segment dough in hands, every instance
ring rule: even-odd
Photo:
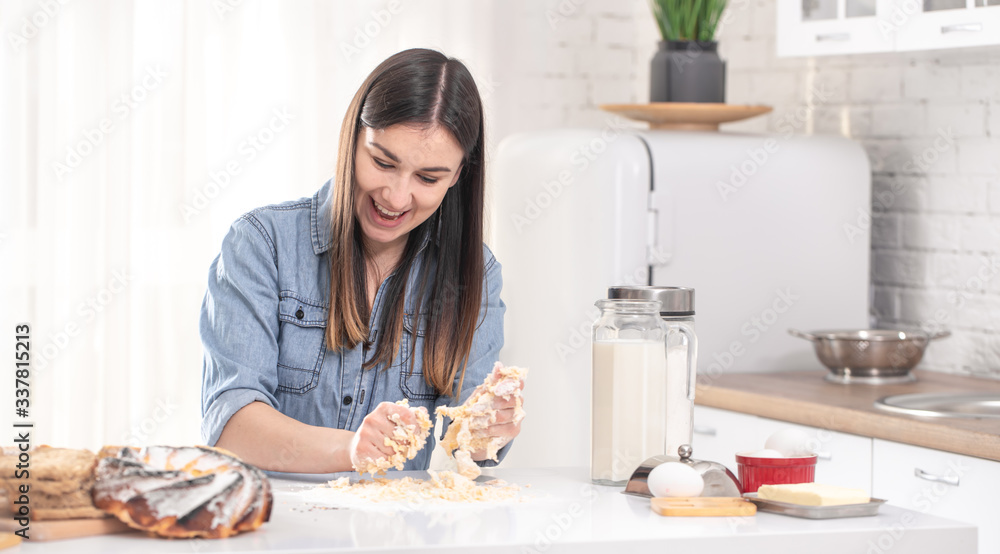
[[[522,407],[521,382],[526,376],[528,369],[515,367],[505,367],[501,362],[497,362],[493,371],[463,404],[455,407],[439,406],[436,410],[436,414],[450,417],[452,421],[441,443],[446,452],[456,460],[459,474],[473,480],[481,474],[481,470],[472,458],[472,453],[481,450],[485,450],[488,458],[498,462],[497,453],[504,444],[504,438],[486,436],[483,432],[496,421],[497,410],[493,408],[494,398],[501,397],[508,401],[513,396],[515,402],[513,423],[519,423],[524,417],[525,413]]]
[[[390,447],[393,451],[393,455],[380,457],[376,459],[367,458],[361,462],[360,466],[354,466],[355,470],[362,474],[369,473],[373,476],[385,474],[387,469],[394,467],[398,470],[403,470],[406,461],[415,457],[418,452],[424,447],[432,425],[427,410],[423,407],[409,408],[408,400],[404,399],[395,404],[408,408],[414,415],[417,421],[417,425],[404,425],[399,414],[393,413],[388,417],[395,425],[392,437],[384,437],[384,445]]]

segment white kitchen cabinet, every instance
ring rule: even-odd
[[[979,525],[979,553],[1000,553],[1000,526],[997,526],[998,511],[996,503],[1000,495],[1000,462],[919,447],[874,438],[873,451],[873,496],[885,499],[891,504],[917,511]]]
[[[895,0],[777,0],[777,56],[805,56],[885,52],[894,50],[895,34],[885,32],[881,23],[893,9]]]
[[[924,50],[1000,44],[1000,0],[777,0],[777,56],[806,56]]]
[[[819,482],[872,491],[872,439],[854,435],[702,406],[695,406],[693,445],[694,458],[719,462],[727,466],[736,474],[735,452],[761,450],[768,437],[781,429],[794,428],[806,432],[812,439],[810,447],[818,456],[815,480]]]
[[[924,50],[976,46],[993,45],[1000,43],[1000,2],[995,0],[898,0],[898,4],[884,26],[896,33],[896,50],[901,51]]]

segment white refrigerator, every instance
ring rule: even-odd
[[[828,136],[758,135],[711,132],[638,131],[610,126],[602,130],[564,129],[513,135],[502,141],[492,162],[493,249],[503,268],[503,298],[507,306],[502,362],[530,368],[525,394],[526,421],[504,466],[588,466],[590,457],[591,327],[598,312],[593,302],[605,297],[608,286],[637,284],[694,287],[700,379],[721,373],[821,369],[810,343],[789,336],[786,329],[857,328],[869,327],[870,169],[864,150],[852,140]]]

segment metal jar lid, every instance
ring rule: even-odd
[[[660,316],[695,316],[694,303],[694,296],[695,292],[694,288],[676,287],[642,286],[617,286],[608,288],[608,299],[658,300],[661,304]]]

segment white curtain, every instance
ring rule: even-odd
[[[14,384],[8,369],[0,381],[0,427],[10,429],[9,420],[34,421],[34,443],[95,448],[103,444],[199,443],[201,347],[196,326],[209,266],[231,221],[256,206],[311,195],[333,171],[339,127],[349,99],[368,72],[387,55],[415,45],[436,48],[465,61],[481,83],[497,82],[493,68],[498,38],[493,31],[493,2],[428,0],[399,2],[224,0],[105,0],[93,1],[26,0],[0,2],[0,76],[0,340],[6,361],[13,358],[15,324],[31,324],[30,415],[23,420],[14,413]]]

